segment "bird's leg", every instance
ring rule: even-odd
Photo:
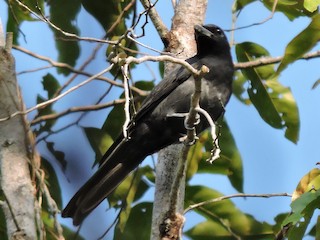
[[[187,116],[188,118],[189,113],[171,113],[173,114],[168,114],[167,117],[173,117],[180,118],[184,118],[184,125],[187,131],[192,131],[196,128],[194,127],[200,123],[200,115],[198,114],[196,114],[196,121],[190,126],[187,121]],[[187,135],[184,135],[178,139],[180,140],[178,141],[183,142],[188,145],[192,145],[195,144],[195,143],[198,138],[195,134],[194,139],[194,140],[186,143]]]

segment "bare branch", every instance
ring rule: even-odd
[[[237,69],[241,69],[253,67],[257,67],[272,64],[279,63],[283,58],[283,56],[278,56],[280,57],[266,57],[260,58],[256,60],[248,62],[236,63],[234,65],[236,70]],[[320,50],[317,51],[309,53],[306,54],[301,57],[300,60],[307,60],[320,57]]]
[[[57,62],[47,57],[40,55],[34,53],[26,49],[16,45],[13,45],[13,48],[20,51],[33,57],[47,62],[53,66],[54,67],[63,68],[68,69],[68,70],[77,74],[83,75],[92,78],[90,77],[96,76],[96,78],[94,79],[101,80],[107,82],[112,85],[123,88],[123,84],[117,82],[106,77],[101,76],[96,74],[94,75],[74,68],[68,64],[59,62]],[[146,96],[147,95],[145,91],[141,90],[140,89],[133,86],[130,88],[135,92],[142,96]]]
[[[217,202],[232,198],[241,198],[245,197],[256,198],[263,198],[280,197],[284,196],[287,197],[291,197],[292,195],[288,193],[283,193],[265,194],[250,194],[238,193],[240,194],[235,194],[226,196],[222,196],[217,198],[211,199],[206,201],[191,205],[189,207],[185,209],[184,214],[188,213],[187,212],[196,208],[202,207],[202,206]]]
[[[115,45],[119,42],[117,41],[112,41],[101,39],[86,37],[81,37],[75,34],[63,31],[63,30],[54,24],[48,19],[43,15],[41,9],[38,7],[41,14],[41,15],[38,14],[31,9],[19,0],[15,0],[16,3],[23,8],[29,12],[37,18],[42,21],[46,23],[64,36],[69,38],[73,38],[73,39],[86,41],[91,42],[97,42],[111,44]]]
[[[82,112],[91,111],[95,111],[122,104],[125,102],[125,99],[118,99],[103,104],[86,106],[78,107],[72,107],[64,111],[58,113],[45,115],[37,118],[32,121],[31,120],[31,125],[34,125],[39,123],[43,121],[54,120],[52,119],[57,119],[71,113]]]
[[[140,0],[140,1],[146,10],[148,15],[152,21],[160,37],[164,43],[164,45],[166,45],[166,41],[165,40],[169,31],[161,19],[157,12],[155,8],[155,5],[157,1],[153,4],[151,4],[150,0]]]
[[[26,110],[27,111],[18,111],[4,118],[0,118],[0,122],[5,121],[18,115],[24,115],[29,113],[35,110],[46,106],[59,100],[68,94],[74,91],[88,83],[95,79],[99,76],[111,70],[114,65],[115,64],[111,64],[109,67],[96,74],[77,85],[71,88],[65,92],[53,98],[39,104],[38,104],[35,106]]]
[[[236,19],[237,19],[236,13],[233,14],[233,28],[231,30],[227,30],[227,31],[231,31],[234,32],[236,30],[248,28],[251,28],[249,27],[260,25],[265,23],[273,18],[276,8],[277,4],[278,4],[278,0],[275,0],[273,4],[272,11],[271,9],[271,13],[268,17],[261,21],[257,23],[253,23],[245,26],[239,27],[234,27]],[[235,5],[235,2],[234,3]]]

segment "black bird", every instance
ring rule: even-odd
[[[61,216],[73,218],[74,225],[79,225],[87,215],[112,193],[113,190],[125,179],[127,175],[139,165],[144,159],[147,156],[154,153],[167,146],[179,142],[179,138],[187,133],[184,124],[184,118],[175,116],[176,113],[188,113],[190,105],[190,98],[194,91],[194,77],[188,70],[181,66],[178,66],[163,79],[152,91],[144,101],[140,109],[133,118],[130,123],[128,129],[128,134],[129,138],[124,138],[122,133],[104,155],[99,169],[80,189],[74,196],[63,211]],[[194,68],[199,69],[204,65],[208,67],[210,71],[203,76],[202,83],[202,88],[200,106],[208,112],[213,120],[217,120],[222,114],[232,92],[232,82],[234,70],[228,41],[223,31],[217,26],[211,24],[209,25],[197,25],[194,27],[195,31],[195,38],[197,45],[197,54],[185,61],[191,64]],[[209,125],[205,118],[200,116],[200,122],[196,127],[198,133],[206,129]]]

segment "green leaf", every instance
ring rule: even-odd
[[[241,10],[246,6],[251,3],[257,1],[255,0],[237,0],[234,2],[233,11],[233,12],[237,12]]]
[[[26,37],[20,30],[20,25],[21,25],[23,21],[34,21],[36,20],[30,12],[22,7],[15,1],[6,1],[8,5],[8,15],[7,28],[7,32],[12,32],[13,34],[13,43],[18,45],[18,38],[20,33],[22,33],[24,37]],[[42,0],[37,1],[37,5],[36,5],[34,0],[25,0],[22,2],[32,10],[38,13],[38,9],[36,8],[37,6],[43,10],[44,10],[44,1]]]
[[[109,133],[100,129],[92,127],[83,127],[83,129],[88,140],[90,144],[90,145],[95,153],[95,161],[93,165],[94,166],[99,163],[102,157],[108,148],[113,144],[113,140]]]
[[[211,233],[218,237],[222,233],[222,234],[226,231],[230,233],[241,237],[245,239],[249,238],[256,239],[261,239],[260,236],[265,236],[273,237],[273,232],[270,224],[264,223],[259,222],[249,215],[242,212],[233,204],[231,200],[227,199],[226,200],[220,201],[202,206],[200,208],[196,208],[194,211],[205,217],[208,221],[212,221],[219,225],[223,228],[223,232],[215,232]],[[187,186],[186,188],[185,207],[195,203],[203,202],[208,200],[217,198],[222,196],[222,194],[218,192],[207,187],[199,186]]]
[[[288,65],[301,57],[307,52],[315,46],[320,39],[320,15],[315,15],[317,16],[313,17],[311,23],[290,42],[287,46],[285,52],[285,54],[278,68],[276,73],[278,74],[285,69]]]
[[[272,102],[280,116],[283,124],[283,128],[285,128],[285,137],[295,143],[297,143],[299,139],[300,122],[299,117],[299,113],[297,104],[293,96],[290,88],[282,86],[276,79],[271,79],[264,82]]]
[[[113,1],[108,1],[107,5],[105,0],[82,0],[82,4],[87,11],[101,24],[103,28],[107,31],[113,26],[113,31],[109,33],[109,36],[120,36],[124,34],[126,30],[125,21],[127,16],[132,12],[134,4],[131,8],[124,12],[124,16],[121,16],[125,8],[131,1],[127,0],[117,1],[111,0]],[[118,22],[115,26],[112,25]]]
[[[306,8],[309,12],[313,12],[317,10],[319,5],[320,5],[320,0],[304,0],[304,4],[305,10]]]
[[[125,227],[126,229],[127,222],[130,217],[132,208],[132,204],[136,198],[137,194],[138,192],[139,194],[139,187],[141,187],[141,181],[143,176],[146,172],[150,171],[150,167],[143,167],[145,168],[140,168],[135,171],[123,182],[117,188],[113,194],[115,196],[120,194],[126,198],[118,198],[120,201],[123,200],[123,202],[121,206],[121,210],[119,215],[119,219],[116,226],[116,231],[119,231],[120,233],[124,233]],[[140,196],[142,195],[141,192],[143,193],[149,188],[144,186],[142,187],[145,189],[140,190]],[[110,199],[109,197],[108,200],[110,204],[111,207],[113,204]]]
[[[58,179],[56,173],[54,169],[48,160],[42,157],[41,160],[41,167],[45,174],[45,183],[50,191],[50,193],[52,197],[56,203],[59,209],[62,209],[62,199],[61,190]],[[48,205],[47,200],[44,196],[45,204],[44,209],[46,209],[49,211],[51,210]]]
[[[305,9],[304,4],[302,0],[279,0],[277,1],[276,10],[277,12],[281,12],[291,21],[301,16],[307,16],[309,17],[315,15],[315,13],[311,13],[307,10]],[[274,4],[274,0],[262,0],[262,2],[267,9],[272,10]]]
[[[212,139],[210,135],[209,139],[206,141],[204,146],[207,152],[200,158],[198,173],[216,173],[226,175],[229,179],[233,187],[239,192],[243,192],[243,172],[242,161],[239,150],[238,150],[230,130],[225,120],[217,124],[222,124],[219,130],[220,134],[219,139],[219,143],[221,150],[221,154],[220,158],[215,161],[211,164],[205,161],[209,158],[212,147]]]
[[[283,86],[274,78],[275,72],[272,64],[267,66],[242,69],[241,71],[246,78],[250,81],[251,85],[248,90],[249,97],[262,118],[266,122],[274,128],[285,128],[285,137],[295,143],[298,141],[300,123],[297,105],[289,88]],[[268,51],[261,46],[250,42],[245,42],[236,45],[236,49],[237,57],[239,62],[246,62],[254,60],[261,57],[269,56]]]
[[[236,71],[234,75],[233,88],[233,94],[238,100],[247,105],[251,104],[251,102],[249,98],[246,97],[248,96],[244,96],[247,91],[247,90],[244,86],[247,81],[247,80],[243,75],[241,71]]]
[[[312,190],[316,190],[320,189],[320,169],[316,168],[314,168],[302,177],[297,186],[293,194],[292,195],[292,201],[296,200],[298,198],[304,193],[308,192]]]
[[[47,91],[48,95],[48,99],[51,99],[59,88],[60,88],[60,85],[58,81],[52,74],[49,73],[43,77],[43,79],[42,84],[45,91]]]
[[[55,143],[53,142],[46,142],[47,149],[49,150],[49,151],[55,158],[58,162],[62,168],[63,172],[65,170],[67,163],[67,161],[65,159],[65,154],[61,151],[56,150],[54,147]]]
[[[144,240],[148,240],[150,239],[151,229],[151,222],[153,204],[150,202],[144,202],[136,205],[131,209],[131,212],[123,232],[117,231],[115,231],[115,233],[114,240],[137,240],[135,239]]]
[[[3,209],[1,206],[0,213],[0,233],[1,239],[6,240],[8,240],[7,229],[6,223],[6,219],[5,215],[3,211]],[[2,196],[1,195],[3,194],[1,189],[1,191],[0,195],[2,199]]]
[[[291,203],[292,214],[283,221],[282,226],[291,225],[288,235],[288,240],[295,239],[302,239],[309,224],[312,216],[315,210],[319,208],[320,202],[320,190],[316,190],[318,191],[313,191],[307,192],[303,194],[298,198]]]
[[[63,0],[52,0],[48,2],[50,10],[50,21],[65,32],[72,33],[78,35],[79,31],[75,24],[76,18],[80,10],[81,6],[80,0],[67,1]],[[56,46],[58,50],[58,61],[61,62],[66,63],[72,66],[75,66],[77,58],[78,58],[80,53],[80,49],[78,41],[68,41],[66,36],[65,36],[59,31],[52,29],[56,40]],[[70,70],[63,68],[58,68],[58,72],[67,75],[70,73]]]
[[[209,220],[208,221],[202,222],[193,227],[189,230],[184,233],[187,236],[193,240],[210,240],[214,239],[225,240],[234,240],[235,238],[232,234],[223,227],[219,221]]]

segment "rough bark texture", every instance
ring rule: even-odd
[[[180,0],[177,5],[175,10],[175,14],[172,21],[172,26],[167,39],[168,45],[166,50],[176,54],[180,58],[185,59],[193,56],[196,52],[196,47],[194,37],[194,25],[203,23],[207,6],[207,0]],[[157,168],[156,169],[156,182],[155,197],[153,209],[152,230],[151,239],[154,240],[161,239],[159,228],[162,224],[166,216],[165,216],[169,208],[171,188],[173,181],[174,181],[178,166],[182,148],[181,143],[167,147],[159,152]],[[180,185],[176,208],[181,215],[183,212],[185,189],[185,178],[183,178]],[[172,64],[167,64],[165,68],[165,75],[172,68]]]
[[[6,220],[8,239],[23,239],[32,240],[37,239],[35,221],[35,200],[34,196],[35,190],[31,182],[26,146],[26,134],[24,124],[23,117],[19,115],[8,120],[0,122],[0,167],[1,187],[5,196],[5,200],[2,204],[2,208],[6,216]],[[15,72],[15,67],[14,60],[8,49],[5,49],[4,46],[0,46],[0,118],[4,118],[17,111],[21,110],[22,103],[17,84]]]

